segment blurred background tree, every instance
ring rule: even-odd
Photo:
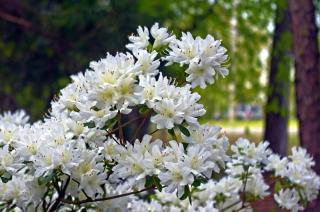
[[[129,34],[134,31],[139,23],[144,23],[148,18],[136,15],[138,4],[134,1],[112,1],[90,0],[55,1],[47,0],[36,1],[2,0],[0,11],[0,29],[1,39],[0,44],[1,82],[0,87],[1,109],[25,108],[31,114],[34,119],[40,118],[49,107],[49,102],[57,92],[69,82],[69,75],[85,70],[88,66],[89,61],[103,57],[107,51],[113,52],[123,50]]]
[[[292,59],[292,28],[291,17],[287,0],[278,0],[276,3],[276,16],[274,20],[275,29],[273,35],[269,76],[267,91],[267,100],[265,110],[266,114],[265,119],[265,130],[264,139],[269,141],[272,149],[282,155],[286,155],[287,151],[288,135],[289,106],[290,88],[290,78]]]
[[[315,6],[313,0],[290,0],[289,2],[293,26],[293,46],[295,62],[295,89],[296,93],[297,115],[299,123],[299,136],[301,144],[304,147],[311,153],[316,162],[315,170],[319,175],[320,171],[320,90],[320,66],[319,57],[318,30],[316,24]],[[320,195],[314,205],[310,205],[308,211],[320,211]]]

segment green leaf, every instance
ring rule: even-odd
[[[94,128],[95,127],[95,123],[93,121],[89,121],[91,122],[84,123],[84,127],[85,126],[89,128]]]
[[[53,174],[51,174],[47,176],[42,177],[44,176],[39,177],[38,180],[39,185],[46,185],[47,184],[54,179],[55,175]]]
[[[192,186],[197,187],[204,183],[206,183],[208,180],[206,178],[199,176],[200,177],[196,177],[192,185]]]
[[[177,136],[176,138],[175,132],[173,127],[172,129],[168,129],[168,133],[171,135],[174,140],[176,140]]]
[[[146,179],[145,183],[145,187],[151,187],[153,185],[153,181],[152,176],[147,176]]]
[[[185,199],[189,196],[190,192],[189,186],[187,184],[184,188],[184,193],[180,198],[180,200],[184,200]]]
[[[182,125],[178,125],[178,126],[180,130],[185,136],[189,137],[190,135],[190,133],[188,129]]]
[[[11,180],[12,178],[12,177],[8,172],[4,171],[2,171],[0,175],[0,177],[3,183],[4,182],[5,183]]]
[[[182,144],[185,150],[186,150],[189,144],[184,142]]]
[[[139,113],[144,116],[148,114],[150,111],[150,107],[149,109],[146,105],[142,105],[141,109],[140,107],[139,109]]]
[[[108,120],[105,124],[104,129],[112,129],[118,121],[116,116],[115,118]]]
[[[147,176],[146,178],[145,187],[147,187],[156,186],[159,191],[162,191],[162,186],[160,182],[160,180],[157,176],[153,175],[155,176]]]
[[[158,177],[154,176],[153,175],[153,180],[155,185],[160,192],[161,192],[163,187],[162,186],[160,182],[160,179]]]
[[[189,187],[187,184],[184,188],[184,193],[180,198],[180,200],[183,200],[187,198],[189,199],[190,204],[192,204],[191,192]]]
[[[277,194],[282,188],[282,186],[280,182],[278,180],[275,184],[274,189]]]

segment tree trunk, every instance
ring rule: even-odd
[[[290,0],[289,2],[293,25],[294,52],[295,62],[295,68],[296,72],[295,77],[296,99],[297,107],[297,114],[299,122],[299,133],[301,145],[307,149],[313,156],[316,162],[315,170],[320,175],[320,80],[319,57],[319,52],[317,38],[317,29],[315,21],[315,9],[312,0]],[[309,211],[320,211],[320,199],[318,195],[318,199]]]
[[[276,152],[282,155],[286,155],[287,151],[288,129],[289,104],[290,80],[291,58],[292,47],[291,36],[291,18],[287,0],[278,0],[275,21],[275,30],[273,36],[273,43],[272,47],[270,71],[269,75],[268,96],[266,108],[265,131],[264,139],[270,142],[270,147]]]

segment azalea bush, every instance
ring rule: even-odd
[[[105,58],[90,63],[89,69],[72,77],[72,83],[65,87],[52,102],[50,112],[40,121],[30,124],[24,111],[7,112],[0,116],[0,209],[28,211],[73,211],[77,210],[130,211],[250,211],[252,203],[271,195],[278,206],[284,209],[295,211],[304,209],[308,203],[317,197],[320,184],[320,179],[312,169],[314,162],[311,156],[301,147],[293,148],[291,156],[281,157],[270,150],[267,142],[255,144],[241,137],[231,146],[221,127],[198,124],[198,119],[205,114],[205,108],[199,103],[200,95],[192,90],[197,87],[204,88],[218,79],[228,75],[228,61],[227,50],[221,46],[221,42],[209,35],[204,38],[194,37],[188,32],[177,37],[156,23],[151,28],[139,27],[136,35],[129,36],[130,43],[126,47],[131,51],[126,53],[108,54]],[[176,66],[184,80],[168,77],[167,66]],[[126,129],[130,125],[137,126],[134,132],[129,133]],[[150,121],[150,126],[146,132],[142,130],[144,125]]]

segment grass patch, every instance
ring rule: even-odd
[[[225,129],[226,132],[225,132],[229,139],[231,145],[233,143],[240,137],[246,138],[253,142],[258,143],[262,141],[263,140],[264,124],[264,120],[211,120],[207,122],[207,123],[211,125],[216,125],[220,126]],[[298,146],[299,145],[299,141],[297,132],[298,126],[297,120],[293,119],[292,119],[290,120],[289,121],[289,129],[290,133],[289,134],[288,149],[288,153],[291,152],[291,148],[294,146]],[[231,129],[243,129],[243,132],[240,132],[234,131]]]

